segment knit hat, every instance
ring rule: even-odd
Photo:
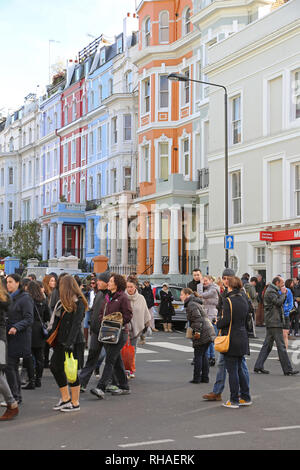
[[[97,279],[102,281],[106,283],[108,283],[110,278],[111,277],[110,272],[106,271],[106,272],[101,273],[97,275]]]
[[[231,269],[230,268],[226,268],[226,270],[225,268],[222,274],[222,277],[227,276],[227,277],[231,277],[235,276],[235,272]]]

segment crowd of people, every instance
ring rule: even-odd
[[[96,387],[90,389],[90,393],[100,400],[108,393],[115,395],[130,395],[130,380],[136,376],[135,361],[125,370],[122,353],[126,345],[130,345],[135,356],[137,345],[144,343],[146,334],[159,331],[155,328],[154,315],[155,300],[150,282],[146,281],[141,285],[136,275],[127,277],[113,273],[105,272],[97,275],[93,273],[88,283],[75,276],[64,273],[58,277],[55,273],[45,276],[42,282],[36,280],[35,274],[23,279],[17,274],[2,276],[0,284],[0,392],[5,400],[1,403],[6,409],[0,421],[9,420],[17,416],[22,402],[22,390],[33,390],[42,386],[43,370],[49,367],[59,390],[59,400],[52,410],[66,412],[80,411],[80,393],[84,393],[93,374],[99,375]],[[188,326],[186,336],[191,339],[194,351],[192,384],[209,383],[209,369],[216,364],[215,339],[220,335],[229,338],[228,348],[218,355],[216,382],[212,392],[202,396],[207,401],[221,401],[227,372],[229,377],[230,399],[222,404],[228,408],[237,408],[251,405],[249,373],[245,356],[250,354],[249,337],[255,336],[255,327],[266,326],[266,337],[254,367],[254,373],[268,374],[264,364],[275,342],[284,375],[294,375],[299,372],[293,369],[287,353],[289,335],[299,336],[300,296],[300,279],[283,280],[281,276],[275,277],[271,283],[266,285],[261,276],[250,277],[246,272],[240,280],[230,268],[223,270],[222,277],[203,276],[199,269],[194,269],[192,282],[182,289],[180,296],[186,310]],[[174,315],[173,297],[168,285],[164,284],[159,294],[160,303],[159,312],[165,332],[172,332],[172,319]],[[104,342],[100,337],[103,319],[111,318],[115,315],[120,315],[120,334],[117,343]],[[77,378],[72,383],[68,381],[64,365],[66,354],[71,354],[78,363]],[[101,376],[99,368],[105,362]],[[86,361],[83,359],[88,348]],[[20,375],[20,362],[23,370]]]

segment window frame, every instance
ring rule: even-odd
[[[231,225],[238,225],[242,223],[242,173],[240,169],[239,169],[232,171],[230,174],[231,190],[230,194],[231,198]],[[237,188],[238,189],[237,194],[234,194],[234,183],[233,179],[237,174],[239,178]],[[237,206],[239,210],[239,216],[237,221],[236,215],[237,215],[235,211],[236,207]]]
[[[159,43],[162,44],[168,44],[169,42],[169,12],[166,10],[164,10],[160,12],[159,19]],[[164,25],[162,22],[163,15],[167,14],[167,25]],[[166,30],[167,32],[167,39],[162,39],[163,34]]]

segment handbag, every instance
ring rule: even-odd
[[[58,323],[56,328],[55,329],[46,341],[51,348],[55,347],[58,333],[61,322],[63,317],[66,312],[64,311],[61,316]]]
[[[67,379],[69,383],[73,383],[76,382],[77,378],[78,366],[78,360],[73,358],[73,352],[69,355],[66,351],[65,356],[64,369]]]
[[[232,304],[231,300],[228,297],[227,300],[229,301],[230,307],[231,319],[229,328],[228,335],[226,335],[220,336],[221,331],[220,329],[219,335],[215,338],[214,343],[215,350],[223,354],[227,352],[228,352],[230,344],[230,337],[232,322]]]
[[[191,327],[187,327],[186,332],[186,338],[191,339],[193,339],[193,329]]]
[[[135,349],[131,342],[129,336],[128,339],[121,351],[122,358],[125,370],[132,371],[130,372],[134,372],[136,371],[135,362]]]
[[[99,332],[98,341],[109,344],[117,344],[119,340],[122,329],[123,323],[123,317],[121,312],[114,312],[106,316],[105,314],[107,306],[107,303],[105,306],[103,318]]]
[[[47,338],[49,334],[46,324],[43,322],[41,318],[38,310],[35,304],[34,306],[36,311],[38,315],[40,323],[41,323],[42,331],[44,338]]]

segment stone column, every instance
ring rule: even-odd
[[[53,259],[54,257],[55,252],[54,235],[54,231],[55,227],[53,223],[51,223],[50,226],[50,235],[49,252],[49,259]]]
[[[57,225],[57,258],[63,257],[62,256],[62,230],[63,222],[58,222]]]
[[[128,221],[127,214],[123,214],[121,221],[121,265],[124,266],[128,265]]]
[[[170,246],[169,267],[169,274],[179,274],[179,212],[180,208],[175,206],[170,209],[171,213],[170,236]]]
[[[47,245],[48,227],[45,223],[42,227],[42,257],[43,261],[46,261],[48,258],[48,247]]]
[[[162,216],[161,212],[158,207],[155,209],[154,218],[154,260],[153,275],[161,275],[162,273],[162,222],[161,218]]]
[[[107,221],[103,218],[101,218],[101,227],[100,246],[100,251],[101,255],[106,256],[107,252],[107,233],[105,229],[107,224]]]
[[[117,263],[117,222],[116,215],[115,212],[112,216],[110,224],[111,224],[110,237],[111,235],[111,255],[110,264],[112,265],[116,265]]]

